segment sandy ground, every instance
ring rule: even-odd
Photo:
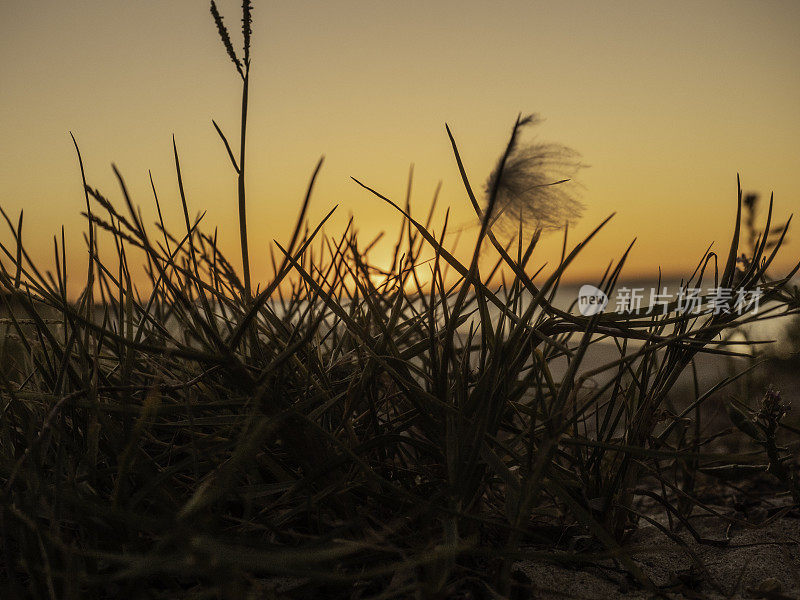
[[[513,566],[513,578],[520,586],[511,593],[510,599],[553,600],[606,600],[610,599],[641,600],[660,598],[670,599],[737,600],[741,599],[800,600],[800,512],[767,520],[758,525],[731,525],[715,517],[711,520],[700,516],[691,519],[692,527],[704,541],[699,542],[685,530],[674,534],[675,539],[670,539],[654,526],[645,525],[636,530],[624,546],[625,551],[652,582],[654,590],[645,589],[627,574],[619,561],[609,559],[579,566],[560,565],[540,560],[521,560]],[[307,580],[291,578],[276,578],[262,582],[260,597],[279,599],[320,597],[318,588],[304,589]],[[461,589],[452,597],[461,600],[478,600],[482,598],[504,599],[481,585],[468,591]],[[718,507],[722,513],[731,513],[723,507]],[[534,552],[548,549],[530,548]]]
[[[725,546],[698,542],[687,530],[679,531],[674,541],[652,526],[642,522],[626,545],[626,549],[659,590],[655,595],[643,590],[626,575],[620,564],[609,560],[579,568],[528,561],[516,565],[533,598],[568,598],[585,599],[666,597],[671,598],[733,598],[800,599],[800,513],[796,511],[776,520],[767,519],[766,513],[773,514],[778,506],[791,502],[771,478],[765,475],[765,481],[748,483],[762,489],[756,494],[762,498],[745,514],[731,506],[731,497],[718,498],[717,512],[749,522],[751,526],[741,525],[729,526],[728,522],[708,515],[693,517],[691,523],[701,537],[719,541],[728,540]],[[716,393],[707,408],[726,421],[723,405],[732,397],[751,402],[757,398],[745,398],[749,394],[761,394],[765,385],[774,385],[794,407],[790,414],[794,423],[800,408],[800,373],[796,362],[772,361],[769,365],[760,367],[753,375]],[[746,360],[699,353],[696,362],[700,393],[751,364]],[[619,356],[612,347],[599,343],[586,357],[585,368],[591,369]],[[687,369],[673,388],[673,398],[692,397],[694,385],[691,369]],[[645,511],[664,525],[668,523],[654,512]],[[595,384],[602,384],[609,375],[600,375]]]
[[[669,539],[654,527],[644,525],[633,534],[625,548],[660,591],[655,595],[632,583],[619,566],[612,561],[604,561],[593,566],[575,569],[536,562],[519,562],[516,567],[530,587],[531,598],[546,599],[564,598],[587,599],[626,598],[634,599],[659,597],[674,598],[702,598],[717,599],[760,598],[773,599],[800,598],[800,518],[785,517],[759,526],[731,528],[726,547],[697,542],[687,531],[678,535],[685,547]],[[714,540],[725,540],[727,525],[721,522],[704,522],[696,519],[694,525],[701,536]]]

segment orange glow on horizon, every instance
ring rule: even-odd
[[[423,220],[438,182],[443,184],[432,228],[440,234],[446,209],[450,208],[448,244],[462,231],[456,257],[467,263],[473,247],[477,221],[460,178],[443,123],[450,124],[475,191],[480,193],[519,112],[539,112],[547,121],[525,136],[575,147],[589,166],[580,173],[585,216],[569,234],[570,248],[613,211],[617,215],[566,272],[566,282],[593,281],[637,239],[625,269],[627,278],[690,275],[708,244],[725,257],[735,221],[737,171],[744,190],[761,194],[763,221],[770,192],[775,191],[774,224],[783,223],[800,205],[800,67],[800,4],[792,2],[680,2],[662,6],[629,1],[602,6],[592,2],[535,4],[519,0],[497,6],[478,2],[388,3],[255,3],[248,150],[248,224],[254,285],[271,277],[270,242],[287,243],[317,157],[326,156],[308,215],[312,226],[336,204],[340,207],[324,229],[336,238],[352,213],[363,245],[383,231],[387,233],[370,254],[381,268],[389,265],[400,221],[397,211],[351,181],[352,175],[403,206],[410,163],[415,165],[411,202],[413,214]],[[240,267],[235,175],[210,121],[213,117],[231,138],[238,136],[238,86],[204,2],[112,3],[90,0],[83,3],[12,3],[2,6],[0,111],[3,115],[0,204],[12,220],[25,210],[24,240],[33,260],[52,268],[52,236],[65,226],[73,286],[85,275],[84,200],[69,130],[80,143],[89,182],[122,207],[122,196],[108,163],[117,163],[147,223],[157,219],[147,172],[151,169],[168,226],[178,232],[183,226],[170,139],[176,136],[191,215],[206,209],[206,232],[218,227],[220,246],[234,266]],[[542,238],[528,269],[557,265],[563,240],[557,231]],[[798,236],[791,232],[772,273],[780,275],[798,260]],[[238,34],[237,1],[219,3],[233,33]]]

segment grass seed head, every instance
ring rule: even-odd
[[[513,231],[517,230],[521,221],[524,226],[531,226],[536,229],[549,230],[559,229],[568,224],[573,224],[581,218],[584,206],[576,197],[576,185],[571,179],[584,166],[580,162],[580,155],[574,150],[561,144],[536,142],[520,144],[517,136],[502,168],[500,160],[485,183],[485,203],[487,204],[493,186],[497,185],[498,193],[494,217],[498,223]],[[531,115],[520,121],[520,128],[542,123],[539,115]]]

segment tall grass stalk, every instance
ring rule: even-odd
[[[233,47],[229,33],[217,8],[216,3],[212,0],[210,4],[212,16],[215,22],[222,43],[242,81],[239,156],[238,161],[234,158],[229,142],[216,122],[212,121],[215,128],[225,146],[234,169],[237,174],[237,191],[242,264],[245,296],[249,299],[252,293],[247,228],[246,205],[246,134],[249,99],[250,53],[252,10],[252,6],[249,0],[243,2],[243,15],[242,19],[243,39],[243,60],[238,57]]]

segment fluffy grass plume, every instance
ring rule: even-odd
[[[488,206],[490,196],[495,187],[497,196],[493,219],[501,225],[505,225],[513,231],[521,224],[527,228],[551,231],[576,223],[582,217],[583,205],[576,197],[576,184],[571,180],[583,166],[580,162],[580,155],[574,150],[561,144],[538,142],[520,143],[519,136],[515,136],[504,161],[500,159],[485,183],[485,206]],[[519,130],[534,127],[543,120],[537,115],[533,114],[519,120]]]

